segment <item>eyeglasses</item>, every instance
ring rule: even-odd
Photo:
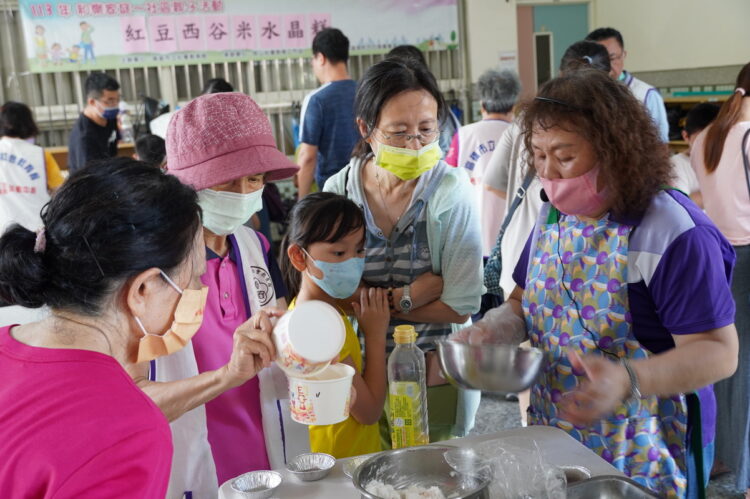
[[[377,128],[375,130],[379,131],[385,140],[396,147],[404,147],[413,140],[416,139],[423,145],[427,145],[433,143],[438,137],[440,132],[440,128],[423,129],[419,134],[408,134],[404,132],[399,132],[391,134],[388,134]]]

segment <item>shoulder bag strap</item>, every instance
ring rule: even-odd
[[[750,159],[748,158],[747,147],[748,138],[750,135],[750,128],[744,134],[741,147],[744,166],[745,177],[749,195],[750,195]]]

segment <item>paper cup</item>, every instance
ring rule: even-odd
[[[290,404],[292,419],[297,422],[308,425],[326,425],[338,423],[348,418],[352,379],[355,372],[354,368],[346,364],[339,363],[330,366],[322,372],[314,376],[305,378],[289,377]]]
[[[325,302],[314,300],[300,304],[280,318],[274,328],[273,337],[277,352],[277,364],[290,377],[303,378],[312,376],[321,372],[329,366],[331,361],[340,351],[344,344],[346,331],[342,317],[336,309]]]

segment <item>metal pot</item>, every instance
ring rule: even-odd
[[[446,451],[457,449],[456,447],[443,445],[429,445],[382,452],[369,459],[356,469],[352,478],[354,484],[360,492],[363,498],[372,499],[381,499],[366,490],[371,481],[377,480],[387,485],[391,485],[398,490],[414,486],[428,488],[435,486],[439,487],[444,495],[450,498],[479,499],[489,499],[488,489],[489,477],[456,472],[447,462],[444,455]]]

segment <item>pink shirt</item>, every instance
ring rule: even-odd
[[[0,497],[69,498],[87,497],[162,498],[166,493],[172,457],[171,434],[167,420],[158,408],[134,383],[125,371],[112,357],[91,351],[32,347],[19,342],[10,335],[10,325],[0,329],[0,394]]]
[[[697,136],[690,155],[692,166],[696,173],[702,194],[705,211],[732,245],[741,246],[750,244],[750,194],[746,180],[741,149],[741,142],[744,134],[750,127],[750,121],[736,123],[731,129],[726,138],[721,158],[717,168],[710,174],[706,172],[704,160],[704,149],[706,129]],[[750,139],[745,153],[750,154]]]
[[[208,437],[215,463],[219,484],[245,472],[269,468],[262,425],[259,380],[256,376],[242,385],[227,391],[206,404]],[[241,279],[237,264],[228,255],[207,260],[207,269],[201,280],[209,289],[202,326],[192,340],[199,372],[218,369],[225,365],[231,357],[234,330],[249,318],[249,305],[245,296],[244,283]]]
[[[496,119],[484,119],[477,122],[461,127],[454,136],[448,153],[445,160],[449,165],[466,168],[476,189],[476,198],[481,220],[483,256],[488,257],[494,248],[501,225],[505,216],[506,200],[494,193],[486,190],[483,181],[488,164],[496,145],[509,125],[508,121]]]

